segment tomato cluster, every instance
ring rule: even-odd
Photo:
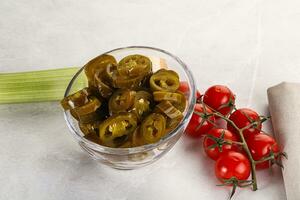
[[[195,107],[194,112],[185,133],[193,138],[199,138],[204,137],[203,144],[203,148],[207,156],[215,161],[215,175],[220,181],[227,185],[241,186],[248,181],[253,187],[253,181],[248,180],[251,173],[257,169],[264,169],[268,168],[274,163],[279,163],[278,158],[283,154],[274,138],[262,131],[262,124],[267,118],[261,116],[254,110],[247,108],[241,108],[237,109],[235,105],[235,95],[228,87],[221,85],[214,85],[206,90],[203,96],[197,94],[197,103]],[[226,125],[221,127],[217,121],[224,121]],[[185,92],[185,87],[181,86],[182,91]]]

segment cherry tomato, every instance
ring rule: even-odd
[[[189,91],[189,86],[187,82],[184,81],[180,82],[180,84],[178,90],[184,93],[190,92]]]
[[[233,177],[234,177],[238,180],[247,180],[250,174],[251,166],[250,168],[250,163],[247,157],[241,153],[232,151],[230,151],[221,155],[218,159],[215,164],[215,174],[218,179],[222,181],[225,179],[229,179]]]
[[[196,92],[196,98],[197,100],[201,98],[201,94],[198,89]]]
[[[221,154],[232,150],[234,151],[238,151],[239,149],[237,145],[233,144],[228,144],[224,143],[224,140],[229,141],[238,141],[238,140],[237,136],[233,133],[227,130],[223,129],[211,129],[207,134],[208,136],[205,136],[203,143],[204,148],[206,153],[211,159],[216,160],[219,158]],[[218,145],[217,147],[211,148],[213,145]],[[210,138],[209,136],[213,136],[214,138],[215,139]],[[220,149],[221,147],[222,151],[220,153]]]
[[[215,123],[215,120],[214,116],[207,116],[207,115],[212,113],[212,111],[206,106],[204,111],[204,108],[202,104],[197,103],[195,106],[195,107],[194,111],[199,112],[201,116],[195,113],[193,113],[192,117],[186,129],[186,133],[190,136],[195,137],[200,137],[205,134],[211,129],[214,127],[213,123]],[[201,125],[200,127],[198,126]]]
[[[235,97],[231,90],[227,87],[222,85],[216,85],[207,89],[203,97],[203,102],[214,110],[218,111],[219,112],[224,115],[226,115],[230,113],[234,105],[235,101]]]
[[[257,161],[261,159],[270,155],[271,151],[274,153],[278,153],[280,151],[279,147],[277,143],[273,137],[268,135],[264,133],[259,133],[261,134],[253,134],[246,137],[246,141],[249,149],[252,155],[253,159]],[[264,162],[256,164],[256,168],[259,169],[265,169],[270,167],[270,162],[268,161],[264,161]]]
[[[246,137],[253,134],[257,134],[260,133],[262,126],[259,115],[254,111],[250,109],[246,108],[242,108],[237,110],[230,115],[229,119],[233,121],[237,127],[241,129],[242,128],[247,126],[252,123],[256,121],[257,122],[256,126],[255,124],[252,126],[248,128],[243,131],[243,135]],[[227,123],[227,129],[233,132],[237,133],[237,130],[229,123]]]
[[[189,91],[189,86],[187,82],[183,81],[181,83],[180,81],[180,85],[178,89],[178,90],[185,94],[187,94]],[[200,92],[197,90],[196,93],[196,99],[198,100],[201,96]]]

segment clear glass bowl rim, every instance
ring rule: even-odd
[[[69,116],[65,110],[64,113],[64,117],[67,125],[77,140],[83,142],[91,148],[98,151],[110,154],[123,155],[132,154],[151,150],[159,146],[167,141],[171,139],[175,136],[180,133],[179,130],[186,124],[187,124],[193,112],[196,101],[195,95],[196,91],[195,82],[193,76],[191,72],[183,61],[176,56],[167,51],[155,47],[143,46],[128,46],[114,49],[101,54],[107,54],[118,51],[130,49],[134,50],[135,49],[141,49],[152,50],[160,52],[169,56],[178,62],[185,72],[187,76],[191,86],[190,90],[189,105],[182,121],[176,128],[158,142],[153,144],[149,144],[141,146],[128,148],[113,148],[100,145],[90,141],[81,136],[77,131],[70,121],[71,120]],[[81,67],[71,80],[68,85],[65,92],[64,97],[68,96],[74,82],[80,73],[83,71],[84,67]]]

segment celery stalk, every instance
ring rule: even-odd
[[[75,74],[79,69],[78,67],[73,67],[69,68],[55,69],[50,70],[34,71],[25,72],[9,73],[0,73],[0,104],[11,103],[40,102],[38,101],[53,101],[62,99],[65,91],[70,81]],[[79,90],[87,85],[87,81],[83,73],[80,74],[72,86],[72,90]]]

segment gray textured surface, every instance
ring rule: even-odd
[[[300,22],[299,1],[270,0],[240,1],[233,0],[211,1],[198,0],[184,1],[122,0],[100,1],[17,0],[13,1],[0,1],[0,72],[31,70],[81,65],[91,58],[102,52],[121,46],[134,45],[148,45],[165,49],[179,56],[188,64],[196,77],[199,89],[202,91],[210,85],[217,83],[229,85],[237,95],[237,103],[242,107],[248,106],[258,110],[262,114],[266,114],[267,110],[266,88],[282,81],[298,81],[300,74],[300,50],[299,27]],[[226,199],[229,189],[216,187],[217,182],[213,174],[213,162],[205,158],[202,152],[201,142],[195,142],[183,137],[172,151],[159,161],[148,167],[133,171],[117,171],[97,164],[83,153],[68,133],[61,111],[56,103],[40,103],[21,105],[0,105],[0,199],[44,199],[48,200],[77,199],[124,199],[137,200]],[[273,173],[266,171],[258,173],[260,191],[254,192],[246,188],[237,192],[236,199],[252,199],[281,200],[286,199],[280,172],[275,168]]]

